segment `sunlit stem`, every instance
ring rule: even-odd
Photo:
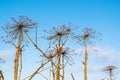
[[[52,68],[52,76],[53,80],[55,80],[55,75],[54,70],[54,66],[51,62]]]
[[[87,68],[88,56],[88,48],[87,50],[88,45],[87,47],[88,41],[88,37],[86,37],[85,40],[85,53],[83,65],[84,65],[84,80],[87,80]]]
[[[58,40],[57,53],[57,62],[58,60],[57,64],[56,75],[56,80],[60,80],[60,65],[61,53],[60,40],[61,36],[58,36]]]
[[[112,80],[112,70],[110,70],[110,75],[109,73],[110,77],[110,80]]]
[[[65,72],[64,69],[65,71],[64,67],[65,69],[64,64],[64,54],[62,57],[62,67],[63,65],[62,72],[62,80],[64,80],[64,76]]]
[[[21,45],[21,41],[22,33],[22,29],[21,27],[20,32],[18,39],[18,45],[16,49],[16,53],[14,63],[14,80],[18,80],[18,70],[19,58],[20,53],[21,49],[20,50]]]
[[[18,80],[21,80],[21,76],[22,70],[22,52],[20,55],[20,67],[19,76]]]

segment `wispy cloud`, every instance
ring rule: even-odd
[[[113,65],[119,67],[120,67],[119,60],[120,62],[120,50],[118,50],[115,48],[108,46],[100,46],[98,47],[97,47],[94,49],[91,48],[89,52],[88,68],[88,72],[93,72],[93,73],[97,71],[101,71],[103,67],[104,68],[106,66]],[[85,51],[81,48],[79,49],[76,50],[76,51],[78,54],[82,52],[81,51],[83,52],[81,53],[84,53],[83,51]],[[80,57],[84,57],[83,54],[82,54],[82,56]],[[82,58],[80,58],[82,59],[84,58]]]
[[[112,63],[113,62],[118,62],[120,59],[120,50],[118,50],[114,48],[110,47],[104,47],[106,46],[102,47],[98,47],[97,50],[97,54],[91,55],[93,56],[91,57],[96,59],[108,61]]]
[[[14,50],[15,49],[8,49],[6,50],[0,50],[0,58],[4,60],[8,60],[9,59],[13,56]]]
[[[97,58],[102,59],[106,59],[110,61],[119,60],[120,60],[120,50],[118,50],[114,48],[107,46],[103,46],[99,47],[94,48],[96,49],[90,48],[89,51],[89,56],[93,59],[99,59]],[[84,49],[82,48],[80,48],[75,51],[77,54],[84,53]]]
[[[105,76],[103,71],[102,71],[104,67],[112,65],[110,66],[113,66],[120,67],[119,60],[120,62],[120,50],[117,49],[109,46],[99,46],[95,47],[95,49],[91,48],[90,49],[89,53],[88,66],[88,78],[91,80],[102,80]],[[65,73],[69,74],[67,73],[72,73],[76,76],[74,77],[83,78],[82,75],[83,77],[83,71],[84,71],[82,62],[84,59],[83,60],[84,56],[84,49],[82,48],[80,48],[75,51],[76,53],[81,55],[81,57],[80,55],[78,59],[76,56],[76,64],[74,66],[67,68],[67,72]],[[82,56],[81,54],[82,52]]]

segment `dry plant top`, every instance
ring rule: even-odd
[[[4,41],[6,42],[4,43],[13,43],[17,40],[19,35],[20,35],[20,40],[23,41],[24,39],[24,33],[27,32],[33,28],[37,26],[37,22],[35,22],[31,19],[25,16],[19,16],[18,20],[14,19],[16,18],[11,17],[11,18],[13,22],[14,23],[9,24],[11,23],[8,23],[1,27],[5,33],[5,36],[2,36],[3,40]]]

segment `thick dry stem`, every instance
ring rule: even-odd
[[[84,80],[87,80],[87,56],[89,55],[85,55],[85,59],[84,66]]]
[[[22,35],[22,27],[20,27],[20,31],[18,39],[18,45],[16,49],[16,53],[14,63],[14,80],[20,80],[17,78],[19,78],[18,74],[19,74],[18,70],[19,72],[18,68],[19,62],[19,57],[21,53],[22,55],[21,51],[21,47],[22,39],[23,35],[22,37],[23,33]],[[20,76],[21,74],[22,68],[21,70],[20,68]],[[21,61],[21,63],[22,63],[22,62]]]
[[[85,55],[83,64],[84,66],[84,80],[87,80],[87,68],[88,56],[87,43],[87,37],[85,40]]]
[[[62,80],[64,80],[64,76],[65,72],[64,69],[65,71],[64,67],[65,69],[64,64],[64,54],[62,57],[62,67],[63,65],[62,72]]]
[[[58,60],[57,64],[56,75],[56,80],[60,80],[60,64],[61,54],[60,41],[60,36],[58,36],[58,41],[57,54],[57,62]]]
[[[58,58],[57,56],[58,60],[56,72],[56,80],[60,80],[60,52],[58,50]]]
[[[22,53],[20,53],[20,67],[19,76],[18,80],[21,80],[21,76],[22,70]]]
[[[19,35],[18,43],[18,47],[16,48],[16,52],[14,64],[14,80],[18,80],[18,66],[19,60],[20,48],[21,44],[20,37]]]

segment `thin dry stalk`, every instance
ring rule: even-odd
[[[27,33],[26,31],[26,35],[31,42],[40,53],[46,58],[55,66],[56,66],[54,62],[41,50],[35,43],[34,41],[33,43],[33,41]]]
[[[62,69],[62,80],[64,80],[64,77],[65,71],[64,67]],[[62,54],[62,65],[63,67],[64,65],[64,56]]]
[[[57,53],[57,61],[59,62],[57,62],[56,75],[56,80],[60,80],[60,66],[61,54],[61,53],[60,40],[60,36],[58,36],[58,46],[57,50],[58,48]]]
[[[40,70],[42,68],[50,61],[46,61],[45,63],[42,63],[40,67],[30,76],[29,80],[33,80],[32,79]]]
[[[51,67],[52,67],[50,71],[52,72],[52,79],[55,80],[55,74],[54,69],[55,71],[54,66],[51,62]],[[51,57],[51,59],[54,58],[54,55],[51,55],[50,59]]]
[[[21,47],[20,49],[21,45],[20,36],[19,34],[18,45],[18,47],[17,47],[15,59],[14,64],[14,79],[17,80],[18,80],[18,68],[19,60],[19,56],[21,52]]]

